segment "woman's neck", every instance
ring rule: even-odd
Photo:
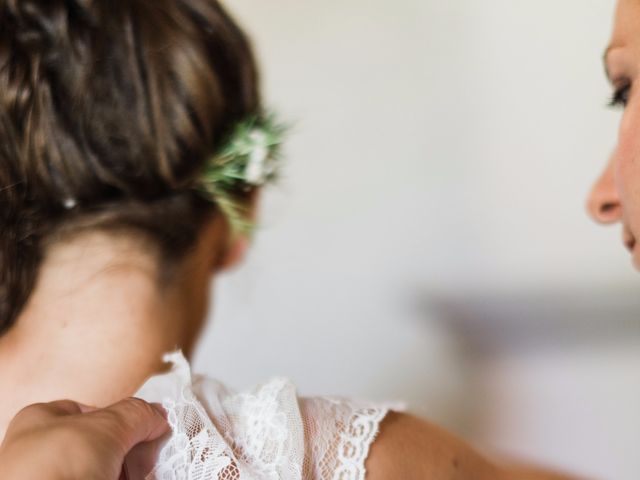
[[[31,403],[68,398],[90,405],[103,406],[133,394],[149,375],[162,370],[162,353],[177,348],[189,355],[207,311],[210,272],[193,262],[170,288],[160,291],[157,282],[157,262],[138,245],[124,238],[118,239],[92,233],[64,246],[55,246],[47,254],[31,297],[12,329],[0,338],[0,391],[13,393],[0,396],[0,439],[9,419],[22,407]]]

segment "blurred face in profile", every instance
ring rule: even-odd
[[[619,128],[617,143],[604,171],[593,187],[588,200],[588,210],[592,217],[600,223],[607,224],[620,222],[622,226],[622,241],[631,254],[636,269],[640,270],[640,0],[618,0],[613,32],[604,58],[607,75],[613,90],[611,104],[622,109],[622,117]]]

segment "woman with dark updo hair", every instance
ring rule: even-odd
[[[240,394],[213,380],[191,375],[188,362],[209,308],[211,284],[216,274],[238,264],[250,242],[250,230],[261,185],[275,176],[276,151],[283,129],[262,106],[254,57],[246,36],[216,0],[0,0],[0,393],[0,434],[15,444],[16,424],[9,428],[10,421],[24,406],[67,398],[86,406],[105,407],[133,395],[164,405],[172,429],[148,478],[197,480],[302,479],[391,479],[551,479],[559,476],[500,467],[481,457],[463,442],[420,419],[400,412],[401,408],[334,398],[302,398],[288,380],[278,378]],[[123,474],[133,478],[125,463]],[[174,365],[168,372],[164,360]]]

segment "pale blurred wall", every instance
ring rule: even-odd
[[[640,346],[547,354],[492,360],[479,378],[461,356],[456,338],[420,305],[432,292],[449,297],[498,292],[628,289],[640,288],[640,282],[619,242],[619,230],[594,227],[584,213],[584,196],[614,143],[618,114],[605,111],[608,92],[600,57],[607,42],[614,0],[482,0],[228,0],[228,6],[252,34],[262,65],[267,102],[298,123],[289,143],[284,181],[263,196],[261,233],[245,265],[216,283],[212,324],[200,346],[194,367],[241,388],[278,374],[292,377],[303,394],[341,394],[379,399],[406,399],[414,410],[464,433],[470,404],[469,385],[485,377],[495,396],[505,389],[502,423],[480,431],[468,430],[476,439],[511,452],[619,480],[640,478],[638,461],[623,461],[640,419],[632,406],[640,401],[640,382],[630,373],[640,371]],[[580,432],[580,446],[563,436],[553,418],[569,408],[562,389],[584,389],[585,415],[574,420],[594,435],[615,435],[616,452],[608,456]],[[528,419],[535,419],[536,431],[513,410],[512,400],[532,402],[537,397],[539,408],[528,404]],[[569,369],[565,378],[583,378],[588,383],[546,382],[560,364]],[[611,383],[623,366],[630,375]],[[594,430],[589,430],[589,417],[596,417]],[[527,387],[538,395],[526,396]]]

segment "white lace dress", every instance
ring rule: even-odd
[[[378,432],[379,424],[389,410],[402,410],[404,406],[397,404],[382,405],[333,397],[299,397],[293,384],[285,378],[276,378],[247,392],[235,392],[216,380],[199,375],[192,375],[187,361],[179,350],[165,355],[165,361],[173,363],[172,369],[166,373],[150,377],[135,395],[148,401],[163,403],[173,432],[161,449],[155,468],[144,480],[365,480],[365,462],[370,447]]]

